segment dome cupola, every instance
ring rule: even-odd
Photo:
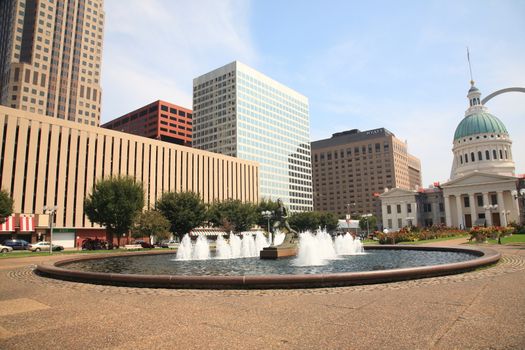
[[[458,125],[454,134],[453,148],[454,158],[451,174],[451,179],[459,177],[475,171],[513,176],[515,171],[515,165],[512,159],[511,142],[507,129],[500,119],[488,112],[488,110],[481,102],[481,91],[474,85],[474,81],[471,81],[471,86],[468,92],[467,96],[469,100],[469,108],[465,111],[465,116]]]

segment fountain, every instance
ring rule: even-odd
[[[206,237],[200,235],[193,243],[189,235],[184,236],[174,259],[170,250],[79,257],[37,266],[38,273],[55,278],[85,282],[145,287],[180,288],[288,288],[321,287],[388,282],[457,273],[496,263],[501,255],[493,250],[484,248],[401,246],[374,245],[366,247],[366,254],[360,239],[355,239],[348,233],[334,238],[325,230],[318,229],[315,233],[305,232],[298,234],[287,226],[285,210],[274,226],[273,246],[262,232],[237,234],[231,233],[227,238],[220,235],[216,239],[215,249],[211,249]],[[259,258],[274,259],[263,263]]]

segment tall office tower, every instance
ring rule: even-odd
[[[239,62],[235,61],[194,79],[193,84],[193,147],[237,157],[242,159],[257,161],[260,165],[260,198],[276,200],[280,198],[293,211],[311,211],[313,207],[309,131],[309,114],[308,99],[304,96],[255,70]]]
[[[188,109],[163,101],[158,100],[126,114],[102,125],[101,127],[156,139],[186,146],[191,146],[192,134],[192,111]]]
[[[99,126],[101,98],[100,75],[104,20],[103,0],[1,0],[0,8],[0,103],[6,106],[90,125]]]
[[[312,142],[314,203],[314,210],[334,212],[343,217],[346,213],[373,214],[381,218],[381,203],[377,196],[383,192],[385,188],[391,188],[414,189],[421,185],[421,169],[419,160],[408,153],[406,142],[400,140],[391,132],[383,128],[379,128],[362,132],[356,129],[334,134],[331,138]]]

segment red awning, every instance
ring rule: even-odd
[[[0,232],[13,232],[15,231],[14,220],[14,215],[10,215],[12,216],[7,217],[5,222],[0,225]]]
[[[19,224],[20,232],[33,232],[35,231],[34,218],[33,216],[29,215],[20,215],[19,220]]]

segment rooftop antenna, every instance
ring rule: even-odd
[[[469,68],[470,76],[471,80],[470,82],[473,87],[474,83],[472,71],[470,59],[469,49],[467,45],[467,57]]]

